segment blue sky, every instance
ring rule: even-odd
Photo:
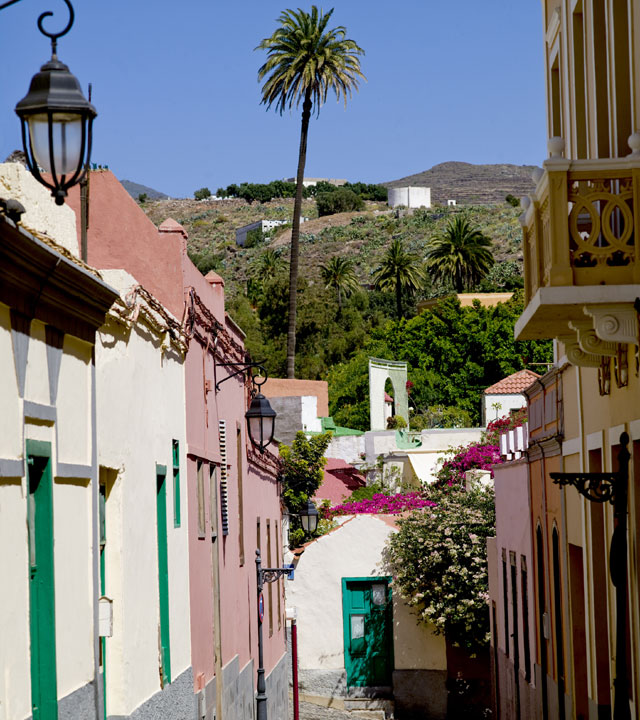
[[[99,113],[95,123],[93,161],[108,165],[119,178],[137,181],[176,197],[191,196],[194,190],[207,185],[212,191],[233,182],[263,182],[296,174],[300,111],[280,115],[261,106],[257,70],[265,56],[254,47],[274,30],[279,13],[287,7],[311,7],[306,1],[287,4],[285,0],[183,0],[182,4],[163,0],[75,0],[76,21],[70,33],[59,40],[59,55],[85,87],[93,82],[93,102]],[[346,109],[330,98],[310,127],[306,175],[375,182],[400,178],[448,160],[488,163],[542,164],[546,138],[541,3],[537,0],[401,0],[394,4],[377,0],[336,0],[320,7],[336,7],[331,23],[346,25],[349,34],[366,52],[361,64],[367,79]],[[26,94],[31,77],[49,57],[49,44],[35,26],[40,11],[53,10],[46,26],[56,30],[68,20],[63,0],[25,0],[0,12],[0,88],[0,161],[21,144],[14,104]]]

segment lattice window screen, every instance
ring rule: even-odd
[[[220,476],[220,502],[222,526],[222,533],[224,537],[229,534],[228,496],[228,490],[227,445],[227,429],[225,420],[219,420],[219,441],[221,457]]]

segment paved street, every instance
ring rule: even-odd
[[[299,702],[299,709],[300,711],[299,716],[300,720],[354,720],[354,716],[347,711],[324,707],[311,703]],[[289,708],[289,719],[293,720],[293,704],[290,697]]]

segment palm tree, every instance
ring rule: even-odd
[[[461,216],[456,216],[448,225],[443,234],[432,239],[427,245],[426,254],[427,267],[436,281],[451,278],[458,294],[472,287],[486,275],[494,264],[494,259],[490,248],[493,242],[481,233],[479,229],[472,227],[467,219]]]
[[[256,49],[266,50],[268,58],[258,71],[258,79],[265,82],[262,88],[262,103],[269,108],[274,104],[279,114],[302,103],[302,117],[291,241],[291,253],[289,287],[289,306],[287,356],[287,377],[295,378],[295,362],[297,289],[300,217],[301,213],[308,130],[312,109],[318,114],[331,89],[339,100],[344,97],[345,105],[353,90],[357,90],[359,78],[365,78],[360,69],[359,55],[364,52],[354,41],[346,37],[346,29],[342,26],[327,30],[327,25],[333,13],[333,8],[325,14],[314,5],[309,13],[300,9],[283,11],[279,18],[280,25],[271,36],[262,40]]]
[[[283,260],[275,250],[269,248],[263,252],[257,264],[256,269],[262,280],[273,278],[284,265]]]
[[[406,251],[400,239],[396,238],[392,242],[382,259],[380,266],[374,271],[373,278],[375,286],[382,290],[394,290],[396,295],[396,306],[398,320],[402,314],[402,294],[403,290],[411,292],[419,288],[424,278],[424,270],[416,256]]]
[[[351,293],[355,292],[361,287],[353,267],[353,261],[339,256],[333,256],[326,264],[320,266],[322,277],[327,289],[332,288],[337,291],[338,305],[342,309],[342,292],[348,297]]]

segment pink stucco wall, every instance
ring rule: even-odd
[[[529,469],[525,460],[518,461],[494,466],[496,522],[495,565],[490,571],[496,581],[495,594],[492,598],[498,609],[497,615],[498,645],[504,653],[504,628],[505,620],[503,602],[502,563],[502,549],[506,552],[508,580],[507,594],[509,599],[509,632],[513,632],[514,624],[511,588],[510,551],[515,552],[519,585],[518,590],[518,626],[521,630],[523,626],[520,576],[522,555],[526,558],[528,586],[528,606],[529,612],[528,623],[531,657],[535,657],[536,639],[534,580],[535,571],[532,547],[531,524],[531,505],[529,487]],[[524,668],[524,642],[520,639],[520,666]]]
[[[266,530],[268,519],[271,526],[273,565],[282,565],[281,516],[279,489],[273,471],[267,471],[248,461],[245,414],[248,396],[242,378],[230,379],[216,392],[214,382],[226,376],[227,370],[219,366],[214,370],[214,353],[218,353],[217,363],[226,361],[214,333],[204,332],[197,324],[185,360],[186,431],[187,441],[187,500],[188,510],[192,663],[195,689],[199,690],[214,677],[214,592],[220,592],[222,651],[223,666],[238,654],[240,669],[252,658],[257,669],[257,609],[255,559],[257,518],[260,517],[261,543],[266,566],[267,547]],[[186,318],[194,293],[241,348],[244,335],[225,314],[223,280],[213,272],[204,277],[190,261],[186,252],[186,233],[178,223],[169,218],[157,229],[109,171],[91,172],[90,185],[90,219],[88,235],[88,262],[97,268],[121,268],[127,270],[180,321]],[[219,465],[221,458],[218,436],[220,419],[226,420],[227,438],[229,535],[223,537],[220,522],[218,539],[212,543],[209,492],[209,464]],[[274,627],[271,637],[266,622],[264,630],[264,658],[267,675],[285,652],[284,620],[278,622],[276,585],[272,588]],[[200,460],[205,466],[205,504],[206,530],[204,539],[198,536],[197,464]],[[213,552],[218,552],[221,585],[213,587]],[[79,190],[75,188],[70,192],[69,205],[76,211],[79,229]],[[265,593],[265,617],[268,618],[268,593]],[[280,609],[284,614],[284,600],[281,596]],[[242,469],[241,483],[237,475],[240,465]],[[241,557],[242,541],[244,545],[244,562]],[[277,585],[282,592],[283,580]]]
[[[179,320],[184,306],[180,262],[181,255],[186,252],[186,235],[166,234],[157,229],[110,171],[104,170],[90,173],[90,189],[88,243],[88,264],[100,269],[126,269],[173,313]],[[74,186],[69,192],[67,204],[76,212],[77,220],[78,242],[80,246],[80,192],[78,186]]]

